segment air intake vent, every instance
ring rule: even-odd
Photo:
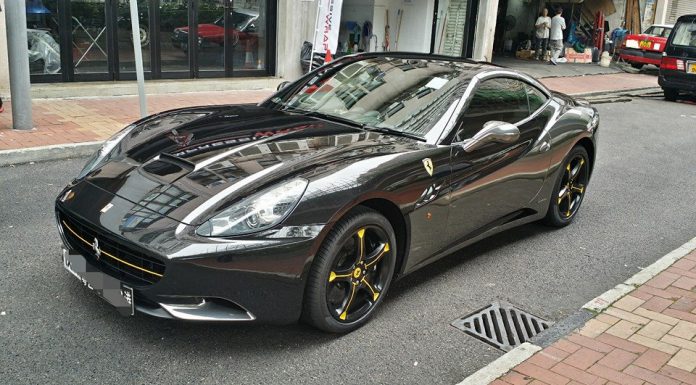
[[[509,351],[550,327],[552,323],[521,310],[508,303],[496,302],[480,310],[452,322],[452,325],[468,334],[504,351]]]

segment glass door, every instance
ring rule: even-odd
[[[124,73],[135,72],[135,63],[133,47],[133,38],[131,22],[130,5],[130,0],[118,0],[116,16],[118,61],[118,65],[119,75]],[[152,35],[150,27],[150,2],[147,0],[138,0],[138,15],[140,38],[139,42],[142,52],[144,72],[149,72],[151,69],[151,39]]]
[[[176,1],[156,0],[158,16],[156,14],[157,26],[153,34],[153,39],[157,39],[155,43],[158,47],[158,53],[157,58],[160,64],[159,70],[167,75],[162,77],[190,77],[191,72],[190,68],[189,51],[189,28],[190,4],[193,0]]]
[[[196,16],[197,23],[196,27],[196,48],[194,51],[196,54],[197,73],[210,72],[222,73],[225,68],[225,56],[226,26],[229,25],[229,17],[226,17],[226,12],[230,10],[229,5],[230,1],[226,0],[198,0]]]
[[[110,69],[108,40],[107,25],[107,0],[73,0],[69,2],[71,19],[72,68],[77,78],[82,74],[104,74],[106,78],[112,78]]]

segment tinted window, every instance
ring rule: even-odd
[[[473,137],[483,126],[488,121],[501,121],[509,123],[516,123],[529,116],[529,108],[526,85],[522,82],[514,79],[499,78],[484,81],[475,92],[468,107],[460,118],[461,124],[454,141],[461,141]]]
[[[533,113],[544,105],[547,101],[547,97],[542,91],[535,87],[527,84],[525,84],[529,105],[529,112]]]
[[[460,79],[461,74],[475,69],[476,65],[463,63],[379,57],[366,59],[346,65],[336,71],[328,70],[312,79],[290,94],[274,98],[270,101],[276,108],[309,112],[317,112],[350,120],[358,123],[398,130],[426,138],[437,133],[448,116],[448,112],[460,99],[466,86]]]
[[[696,47],[696,20],[689,22],[684,22],[680,23],[675,27],[674,36],[672,43],[673,45],[686,46]]]

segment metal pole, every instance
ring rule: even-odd
[[[7,34],[7,41],[9,61],[9,66],[11,101],[11,106],[13,122],[13,128],[17,130],[33,130],[31,93],[29,61],[27,39],[26,16],[26,11],[25,0],[12,0],[5,2],[5,15]]]
[[[136,74],[138,89],[140,112],[141,117],[147,116],[147,110],[144,86],[144,74],[142,54],[140,39],[141,40],[140,34],[139,19],[137,0],[130,0],[130,12],[132,32],[132,36],[136,68]]]

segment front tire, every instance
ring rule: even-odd
[[[564,227],[570,224],[576,216],[584,197],[589,179],[589,170],[590,162],[588,154],[584,147],[578,145],[574,147],[564,160],[558,177],[554,187],[546,217],[542,220],[544,224],[554,227]]]
[[[644,64],[642,63],[631,63],[631,67],[635,69],[641,70],[643,68]]]
[[[394,274],[397,252],[394,231],[389,221],[376,211],[359,206],[339,221],[327,236],[315,258],[308,278],[303,307],[303,320],[321,330],[333,333],[347,333],[360,327],[366,323],[383,300],[388,290]]]

